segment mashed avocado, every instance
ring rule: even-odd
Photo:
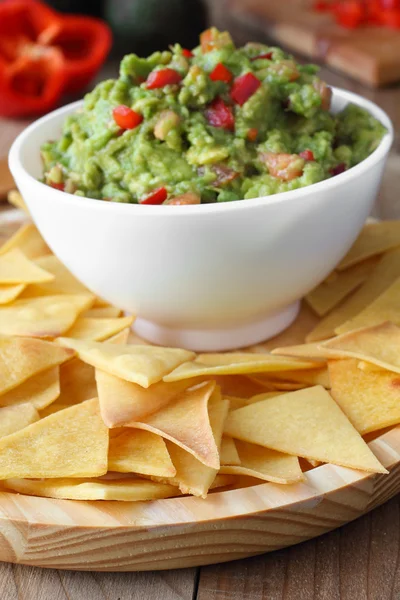
[[[298,64],[279,48],[253,43],[236,49],[228,33],[211,28],[200,36],[200,46],[191,51],[176,45],[168,51],[157,52],[144,59],[132,54],[122,60],[119,78],[102,82],[84,98],[84,107],[66,119],[61,139],[43,144],[44,181],[54,187],[76,195],[118,202],[156,204],[191,204],[230,201],[270,195],[310,185],[340,173],[363,160],[376,148],[385,132],[384,127],[366,111],[351,104],[336,116],[329,113],[331,90],[316,74],[316,66]]]

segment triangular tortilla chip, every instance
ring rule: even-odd
[[[0,480],[15,477],[34,478],[59,477],[93,477],[105,474],[107,470],[108,440],[108,430],[101,419],[97,398],[58,412],[32,424],[22,430],[0,439]]]
[[[41,410],[50,405],[60,395],[59,367],[55,366],[31,377],[17,387],[1,395],[0,396],[0,406],[8,406],[19,405],[28,402],[34,406],[37,410]]]
[[[53,343],[31,338],[5,337],[0,336],[0,395],[20,385],[28,379],[54,366],[59,365],[73,357],[75,353],[69,349],[62,348]]]
[[[191,383],[187,381],[170,383],[160,382],[152,385],[148,388],[144,388],[137,384],[121,379],[103,371],[97,369],[95,374],[101,413],[104,422],[109,428],[125,426],[142,419],[156,412],[173,400],[181,392],[190,387]]]
[[[0,438],[11,435],[13,433],[23,429],[29,425],[39,420],[39,414],[33,405],[28,402],[17,406],[8,406],[0,408]]]
[[[223,436],[221,443],[220,454],[220,462],[221,466],[226,465],[240,465],[240,460],[238,452],[236,446],[235,442],[232,437],[227,436]]]
[[[0,285],[0,305],[7,304],[14,300],[22,293],[26,286],[23,284],[12,284],[8,285]]]
[[[46,295],[50,296],[62,294],[75,295],[88,295],[92,297],[94,302],[95,298],[87,288],[77,279],[71,273],[59,260],[56,256],[51,255],[41,257],[36,260],[36,264],[40,267],[53,275],[54,279],[48,283],[34,284],[27,287],[23,294],[23,298],[34,298]]]
[[[217,469],[211,468],[201,463],[193,456],[178,446],[167,441],[167,447],[176,470],[176,475],[170,481],[176,483],[183,494],[191,494],[200,497],[205,498],[215,479],[217,474]],[[217,399],[214,401],[210,400],[209,413],[210,422],[216,445],[220,448],[223,429],[229,406],[229,401]]]
[[[172,477],[177,473],[169,455],[165,442],[162,437],[150,432],[132,428],[118,433],[118,435],[111,435],[110,440],[108,460],[108,468],[112,471],[123,473],[133,473],[164,478]]]
[[[248,376],[254,381],[258,383],[263,386],[265,391],[293,391],[307,387],[307,384],[300,382],[286,381],[282,378],[283,379],[272,379],[274,378],[267,379],[264,374],[257,374]]]
[[[78,500],[140,501],[146,501],[173,497],[179,495],[176,487],[165,484],[138,478],[125,478],[121,475],[120,479],[105,480],[101,479],[74,479],[70,478],[48,479],[37,481],[25,479],[9,479],[4,483],[8,489],[23,494],[51,498]]]
[[[60,338],[59,343],[67,347],[75,349],[81,359],[99,369],[116,376],[146,388],[162,379],[164,375],[170,372],[180,364],[194,357],[194,352],[173,348],[167,348],[155,346],[143,346],[121,345],[86,341],[67,338]]]
[[[250,398],[240,398],[229,396],[224,397],[229,400],[230,404],[230,411],[236,410],[245,406],[247,406],[256,402],[277,396],[286,392],[279,391],[269,391],[267,392],[263,391],[263,392],[255,395]]]
[[[22,210],[28,215],[30,214],[28,209],[21,195],[18,190],[10,190],[7,197],[8,202],[17,208]]]
[[[231,465],[221,466],[220,473],[224,474],[243,475],[258,478],[267,481],[283,484],[290,484],[302,481],[304,477],[300,467],[298,458],[293,456],[265,448],[264,447],[237,440],[236,446],[239,453],[240,461],[240,465]]]
[[[330,311],[352,292],[358,288],[369,276],[372,268],[374,268],[378,262],[377,258],[373,257],[336,274],[336,277],[324,281],[306,296],[306,300],[317,315],[321,317],[326,315]]]
[[[173,371],[164,377],[164,381],[170,382],[192,377],[218,375],[241,374],[263,372],[273,372],[287,370],[312,368],[316,366],[314,362],[310,361],[304,361],[288,358],[281,358],[268,354],[244,353],[235,352],[237,353],[213,354],[200,354],[193,361],[182,364]]]
[[[372,271],[368,279],[359,287],[357,291],[347,298],[329,314],[317,324],[315,328],[307,335],[306,341],[311,342],[326,339],[332,337],[341,325],[354,317],[370,304],[392,284],[400,275],[400,249],[396,249],[385,254],[377,265]]]
[[[45,255],[50,254],[50,250],[37,229],[33,224],[26,224],[21,226],[15,234],[0,247],[0,255],[5,253],[14,248],[19,248],[24,254],[28,258],[32,260]]]
[[[58,405],[71,406],[92,398],[97,396],[97,388],[95,378],[95,372],[93,367],[83,362],[79,358],[74,358],[60,367],[60,395],[57,401]]]
[[[82,339],[96,341],[102,341],[113,336],[131,325],[133,321],[133,317],[112,318],[103,318],[79,317],[70,329],[66,333],[66,337],[70,337],[76,339]]]
[[[130,328],[127,328],[125,329],[105,340],[109,343],[119,344],[126,345],[128,342],[129,337],[131,330]]]
[[[327,357],[336,358],[355,358],[375,364],[383,368],[400,373],[400,328],[393,324],[387,322],[379,325],[362,329],[347,333],[320,344],[321,351],[325,352]]]
[[[265,375],[261,374],[251,377],[255,380],[268,385],[278,381],[290,382],[294,382],[310,386],[321,385],[327,389],[331,388],[330,387],[329,374],[327,368],[325,367],[318,369],[294,371],[290,371]]]
[[[338,266],[338,270],[343,270],[368,258],[385,252],[395,247],[400,246],[400,220],[384,221],[366,224],[360,234],[356,241]]]
[[[382,466],[327,391],[320,386],[316,386],[265,400],[237,410],[229,414],[225,426],[225,433],[235,438],[289,454],[371,472],[386,473],[386,469]]]
[[[43,338],[55,338],[66,332],[72,325],[80,313],[88,307],[92,301],[91,296],[77,296],[60,295],[29,299],[18,299],[11,306],[0,307],[0,335],[25,336]]]
[[[23,252],[19,248],[14,248],[3,254],[0,253],[0,284],[23,284],[47,282],[54,280],[54,275],[46,271],[27,258]]]
[[[232,396],[244,398],[249,398],[261,392],[265,391],[265,387],[251,379],[245,375],[215,375],[211,378],[216,381],[221,390],[222,396]],[[202,380],[209,380],[211,377],[203,377]]]
[[[95,307],[90,309],[81,315],[82,317],[89,318],[97,318],[95,319],[104,318],[115,318],[120,317],[122,312],[119,308],[112,306],[106,306],[102,307]]]
[[[219,469],[219,455],[210,424],[208,412],[208,401],[215,388],[215,382],[210,382],[197,385],[183,392],[172,402],[154,414],[139,422],[131,423],[133,427],[153,432],[173,442],[197,458],[200,462],[214,469]]]
[[[274,355],[289,356],[315,360],[319,362],[321,368],[326,360],[326,354],[320,347],[320,343],[308,343],[306,344],[301,344],[294,346],[278,347],[270,352]]]
[[[217,490],[216,489],[221,492],[220,488],[225,487],[223,488],[230,486],[235,482],[236,478],[235,476],[227,475],[219,473],[218,472],[209,489],[209,491]]]
[[[336,333],[341,334],[361,328],[377,325],[385,321],[390,321],[397,325],[400,325],[400,312],[399,308],[400,302],[400,277],[397,280],[360,313],[353,318],[346,322],[336,329]]]
[[[338,404],[360,434],[364,434],[381,429],[388,426],[400,424],[400,376],[388,371],[373,372],[367,373],[358,368],[356,359],[329,360],[329,367],[332,384],[331,395]]]

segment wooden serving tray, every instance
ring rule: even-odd
[[[0,491],[0,561],[50,568],[98,571],[133,571],[171,569],[211,564],[243,558],[287,547],[321,535],[359,517],[388,500],[400,491],[400,426],[391,429],[370,442],[370,447],[380,461],[389,471],[388,475],[366,473],[328,464],[320,466],[305,473],[305,482],[293,485],[263,483],[247,488],[210,493],[206,501],[193,496],[145,502],[77,501],[49,499]],[[310,311],[303,310],[297,322],[279,337],[279,345],[301,342],[317,320]],[[20,211],[13,210],[0,214],[0,244],[21,224]],[[277,339],[261,345],[265,351],[277,345]]]

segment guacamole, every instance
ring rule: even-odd
[[[236,49],[229,34],[212,28],[200,35],[200,45],[192,51],[177,45],[143,59],[133,54],[125,56],[121,63],[119,78],[104,81],[85,97],[83,107],[65,120],[61,138],[44,144],[41,149],[44,166],[44,180],[47,184],[75,195],[115,202],[174,205],[232,201],[270,195],[310,185],[338,174],[362,161],[377,147],[386,129],[365,110],[350,104],[337,116],[330,113],[331,90],[317,75],[317,66],[297,64],[292,57],[276,47],[253,43]]]

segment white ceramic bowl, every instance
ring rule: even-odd
[[[36,121],[18,137],[11,148],[9,160],[12,173],[36,224],[49,246],[67,267],[91,290],[113,304],[138,316],[135,327],[139,334],[156,343],[188,347],[197,350],[221,350],[253,344],[276,334],[290,324],[297,314],[299,299],[325,278],[347,251],[356,238],[374,203],[393,136],[392,124],[384,112],[368,100],[346,91],[334,89],[332,110],[336,112],[350,102],[365,108],[385,125],[388,132],[375,152],[359,165],[333,178],[302,189],[251,200],[193,206],[155,206],[120,204],[78,197],[58,191],[39,182],[42,172],[40,149],[41,143],[58,137],[65,117],[80,106],[79,102],[64,107]]]

